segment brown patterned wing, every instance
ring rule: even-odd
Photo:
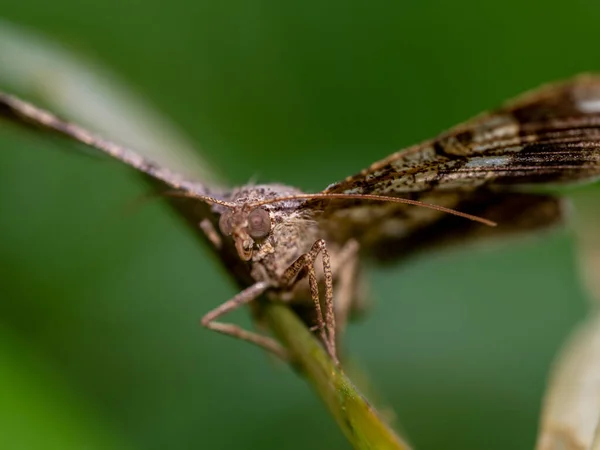
[[[11,95],[0,92],[0,119],[4,119],[21,126],[33,128],[39,132],[60,136],[74,143],[78,143],[95,149],[114,158],[160,182],[166,188],[202,195],[209,195],[208,190],[202,183],[190,181],[179,174],[149,160],[133,150],[102,138],[76,124],[68,122],[49,112]]]
[[[307,206],[321,210],[320,220],[333,238],[343,240],[354,238],[360,242],[364,252],[380,260],[392,260],[418,250],[448,242],[459,242],[476,237],[492,236],[537,229],[557,222],[561,217],[560,199],[548,195],[531,193],[530,187],[579,182],[590,182],[600,178],[600,75],[583,75],[565,82],[546,86],[521,96],[495,111],[483,114],[433,139],[393,154],[356,175],[329,186],[323,193],[377,194],[403,197],[444,206],[497,221],[498,227],[490,228],[424,208],[392,203],[332,200],[327,202],[310,201]]]
[[[6,120],[18,126],[32,128],[39,133],[59,136],[74,144],[81,144],[96,149],[144,174],[146,179],[159,194],[168,191],[176,191],[189,194],[222,198],[229,194],[208,187],[200,182],[188,179],[180,174],[150,160],[133,150],[102,138],[78,125],[66,121],[51,113],[13,96],[0,92],[0,120]],[[166,198],[174,209],[188,222],[192,229],[197,230],[196,234],[215,252],[220,260],[226,265],[238,284],[245,285],[251,280],[246,264],[242,264],[233,246],[227,241],[220,242],[219,237],[214,231],[218,228],[218,216],[207,203],[193,198],[183,198],[168,196]]]

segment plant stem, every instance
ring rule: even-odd
[[[377,449],[410,450],[408,444],[401,440],[380,415],[367,401],[340,369],[338,369],[321,345],[294,313],[285,305],[275,302],[266,302],[264,311],[273,332],[290,351],[295,367],[309,382],[323,401],[347,438],[355,449]]]

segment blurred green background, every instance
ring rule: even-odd
[[[1,17],[43,32],[70,48],[104,62],[183,129],[234,184],[256,179],[289,183],[313,192],[398,149],[419,141],[527,89],[583,71],[600,69],[598,26],[600,4],[591,0],[528,2],[431,1],[306,1],[106,0],[99,2],[68,0],[2,0]],[[57,146],[7,131],[0,139],[0,449],[329,449],[349,447],[305,382],[250,346],[199,328],[201,315],[236,292],[222,268],[165,205],[154,203],[133,214],[123,215],[121,208],[145,190],[136,177],[118,165],[57,151]],[[538,238],[426,257],[394,268],[369,270],[374,307],[366,319],[351,327],[346,340],[354,358],[366,367],[384,402],[395,409],[399,426],[419,449],[530,449],[534,444],[542,394],[553,357],[586,309],[585,294],[578,281],[572,235],[565,229]],[[248,326],[248,316],[240,312],[234,319]]]

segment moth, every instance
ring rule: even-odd
[[[600,75],[586,74],[527,93],[492,112],[484,113],[434,138],[392,154],[362,171],[311,195],[282,184],[251,184],[231,189],[216,188],[185,177],[145,158],[133,150],[104,139],[75,124],[8,94],[0,93],[0,118],[58,135],[101,151],[141,172],[157,189],[168,192],[166,197],[215,252],[242,289],[239,293],[204,316],[200,322],[207,328],[254,343],[285,359],[287,351],[272,337],[216,320],[234,309],[249,304],[256,317],[260,313],[254,300],[264,295],[272,300],[288,302],[315,328],[328,352],[337,361],[336,342],[351,312],[363,305],[361,266],[367,258],[380,263],[397,261],[423,250],[449,244],[463,244],[480,238],[501,237],[518,232],[533,231],[558,223],[564,215],[564,200],[530,188],[560,184],[591,182],[600,178]]]

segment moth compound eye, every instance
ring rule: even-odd
[[[269,213],[265,209],[261,208],[255,208],[248,216],[248,234],[253,238],[263,238],[269,234],[271,227],[271,221]]]
[[[221,215],[219,221],[219,227],[221,231],[224,235],[228,236],[232,234],[232,222],[231,224],[232,215],[231,211],[228,210]]]

